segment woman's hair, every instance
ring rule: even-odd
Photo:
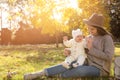
[[[95,27],[97,29],[98,35],[102,36],[106,35],[110,35],[112,38],[113,40],[114,38],[114,36],[110,33],[104,29],[100,27],[96,26],[92,26]]]
[[[97,26],[92,26],[95,27],[97,29],[98,35],[102,36],[106,35],[110,35],[110,33],[106,31],[106,30],[102,28]]]

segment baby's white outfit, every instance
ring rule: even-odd
[[[68,48],[71,52],[71,54],[70,55],[66,57],[65,62],[66,63],[70,64],[74,61],[78,61],[75,63],[78,63],[78,65],[83,65],[85,60],[87,56],[86,56],[84,48],[86,47],[86,43],[84,39],[80,42],[77,42],[73,39],[65,41],[63,41],[63,42],[66,47],[70,47]]]

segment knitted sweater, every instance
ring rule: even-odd
[[[71,52],[71,54],[70,55],[74,57],[75,58],[76,58],[80,55],[84,55],[86,59],[86,57],[85,50],[84,49],[86,45],[84,38],[81,42],[77,42],[73,39],[70,40],[64,41],[63,42],[66,47],[68,47]]]
[[[114,46],[113,41],[111,37],[112,36],[106,35],[104,36],[94,36],[93,39],[92,47],[89,51],[87,55],[88,59],[89,66],[90,65],[95,66],[101,70],[101,76],[105,76],[109,74],[110,72],[111,63],[114,52]]]

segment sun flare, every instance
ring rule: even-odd
[[[61,0],[54,0],[57,6],[55,7],[53,11],[53,16],[51,17],[59,21],[60,23],[62,19],[63,11],[61,10],[68,8],[72,8],[76,10],[77,12],[81,13],[82,11],[78,6],[78,1],[76,0],[63,0],[65,1]]]
[[[15,9],[9,10],[10,9],[8,5],[6,4],[1,4],[0,7],[3,7],[3,11],[2,9],[0,10],[2,14],[0,16],[2,16],[0,23],[1,24],[0,27],[3,28],[9,28],[13,29],[14,26],[14,28],[19,26],[17,24],[21,19],[22,18],[18,15],[16,14],[20,12],[20,9],[19,11],[18,7],[13,8]],[[51,18],[61,23],[63,19],[64,11],[66,9],[71,8],[77,11],[78,12],[82,12],[82,11],[78,6],[78,1],[76,0],[52,0],[52,2],[56,5],[53,9],[52,11]],[[22,10],[24,10],[24,15],[29,15],[32,13],[28,12],[26,6],[24,6],[24,8],[21,7]],[[10,15],[9,11],[13,11],[13,13],[14,13],[18,16],[13,15],[15,16],[11,16],[11,13]],[[39,14],[40,14],[40,10],[37,10]],[[12,17],[12,18],[11,22],[10,19],[8,18]],[[30,17],[28,16],[25,18]],[[14,17],[14,21],[13,19]],[[35,9],[35,6],[34,7]],[[7,11],[4,11],[5,10]]]

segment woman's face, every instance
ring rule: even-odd
[[[98,35],[97,30],[98,29],[92,26],[88,25],[87,25],[89,33],[94,36]]]

